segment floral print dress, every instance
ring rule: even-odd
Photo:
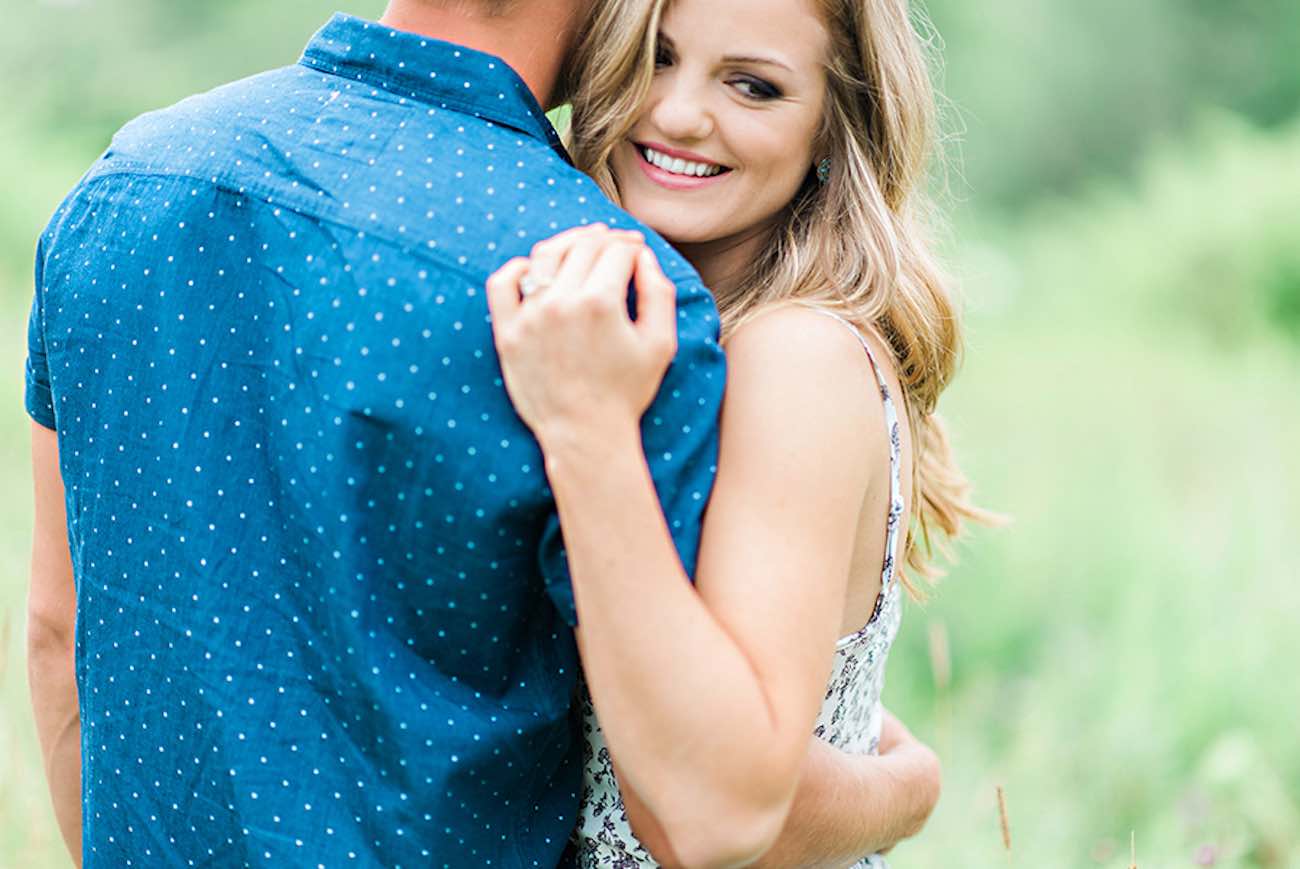
[[[834,652],[833,668],[813,734],[847,753],[877,754],[883,721],[882,693],[887,655],[900,627],[902,608],[901,593],[895,578],[895,556],[904,519],[904,503],[901,484],[901,439],[898,415],[885,378],[867,341],[850,322],[828,311],[813,309],[838,320],[854,331],[870,359],[884,408],[889,434],[891,478],[890,507],[880,593],[871,619],[860,631],[840,639]],[[659,865],[633,834],[614,775],[611,759],[585,685],[582,692],[583,727],[585,742],[582,805],[574,840],[581,869],[640,869]],[[882,869],[887,866],[881,855],[869,855],[855,866]]]

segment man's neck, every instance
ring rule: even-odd
[[[409,0],[392,0],[379,23],[389,27],[457,44],[500,57],[522,78],[540,105],[548,109],[569,47],[572,43],[576,24],[573,3],[520,2],[507,14],[492,16],[476,10],[473,3],[455,3],[444,6]]]

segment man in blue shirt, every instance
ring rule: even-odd
[[[494,268],[562,229],[592,222],[635,226],[570,165],[538,101],[550,103],[592,3],[567,0],[399,1],[379,24],[337,15],[312,39],[299,63],[220,88],[130,122],[60,207],[40,239],[26,376],[37,494],[29,643],[35,710],[57,813],[72,850],[90,865],[557,866],[577,813],[581,745],[569,717],[578,664],[571,629],[575,616],[556,517],[536,444],[510,406],[495,356],[482,286]],[[724,369],[712,299],[679,255],[650,237],[679,293],[680,352],[642,426],[652,471],[684,563],[691,568],[713,474]]]

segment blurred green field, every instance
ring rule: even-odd
[[[1033,866],[1127,865],[1131,832],[1143,866],[1288,866],[1300,864],[1300,754],[1296,740],[1300,607],[1295,527],[1300,515],[1300,347],[1295,340],[1300,289],[1300,125],[1269,136],[1216,116],[1181,144],[1160,149],[1134,178],[1044,205],[983,238],[972,228],[957,256],[971,296],[971,345],[962,378],[946,405],[963,454],[987,504],[1016,517],[1011,528],[977,533],[930,606],[913,612],[894,658],[887,701],[937,739],[948,771],[946,795],[926,835],[899,850],[898,865],[999,865],[1003,858],[994,787],[1005,787],[1017,864]],[[947,634],[952,681],[935,680],[933,631]]]
[[[1139,866],[1300,867],[1300,382],[1300,7],[1293,2],[1161,0],[1135,9],[1110,0],[1086,6],[999,0],[974,7],[950,0],[930,4],[950,57],[946,88],[966,128],[953,178],[951,261],[967,296],[969,344],[965,367],[944,408],[982,504],[1015,517],[1006,529],[977,531],[961,546],[961,560],[927,606],[909,608],[892,662],[886,700],[945,760],[945,795],[927,831],[892,855],[897,867],[1128,867],[1131,835]],[[0,43],[6,79],[28,82],[0,126],[0,335],[0,463],[0,571],[0,867],[66,866],[48,807],[27,702],[22,643],[30,501],[21,377],[33,239],[61,196],[125,117],[238,75],[291,60],[328,8],[302,0],[277,5],[273,29],[256,3],[124,1],[113,8],[63,3],[23,10]],[[1013,849],[1003,852],[995,792],[1005,790]],[[352,3],[350,10],[374,16],[379,3]]]

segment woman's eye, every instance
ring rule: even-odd
[[[671,65],[672,61],[671,55],[665,47],[657,47],[655,53],[654,61],[656,69],[665,67]]]
[[[752,99],[761,100],[769,100],[778,98],[783,95],[778,88],[764,80],[748,77],[744,77],[733,80],[732,84],[744,95]]]

